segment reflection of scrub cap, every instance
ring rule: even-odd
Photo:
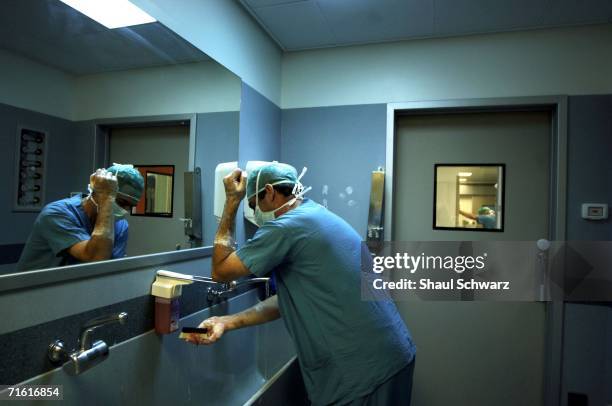
[[[111,167],[107,168],[107,171],[111,172],[117,177],[118,185],[118,195],[131,201],[135,204],[140,200],[144,187],[144,180],[140,172],[131,165],[127,164],[120,164],[114,163]]]
[[[296,184],[298,181],[298,177],[297,170],[292,166],[287,164],[274,162],[257,168],[248,174],[247,183],[247,191],[246,193],[247,199],[264,190],[266,184],[274,185],[283,184]],[[257,192],[256,189],[257,177],[259,173],[259,189]]]
[[[488,215],[491,210],[490,208],[486,206],[483,206],[478,209],[478,214],[481,215]]]

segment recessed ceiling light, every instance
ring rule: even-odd
[[[110,29],[154,22],[157,20],[133,4],[128,0],[61,0],[62,2]]]
[[[459,178],[459,181],[461,182],[465,182],[468,180],[465,178]]]
[[[459,172],[457,176],[464,177],[468,177],[472,176],[472,173],[470,172]]]

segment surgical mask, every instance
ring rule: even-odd
[[[122,219],[125,219],[128,213],[128,211],[120,206],[115,202],[113,202],[112,205],[112,213],[115,219],[115,221],[118,221]]]
[[[128,211],[120,206],[115,202],[113,202],[112,205],[112,214],[115,219],[115,221],[118,221],[122,219],[125,219],[128,213]],[[88,196],[96,208],[96,212],[98,212],[99,208],[98,204],[93,197],[93,191],[90,185],[88,185],[89,196]]]
[[[300,181],[303,176],[306,172],[308,168],[304,167],[296,182],[292,191],[294,198],[288,201],[278,208],[268,211],[262,211],[259,206],[258,201],[258,196],[261,191],[259,189],[259,179],[261,171],[258,174],[256,180],[256,194],[255,221],[258,226],[261,227],[267,222],[275,219],[275,213],[284,207],[293,205],[298,200],[303,200],[303,195],[311,189],[311,187],[305,188]],[[284,183],[289,183],[289,181],[278,181],[270,185],[272,186]]]

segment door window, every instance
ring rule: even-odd
[[[505,168],[505,164],[436,164],[434,172],[434,229],[454,230],[453,229],[481,231],[503,231],[503,207]]]

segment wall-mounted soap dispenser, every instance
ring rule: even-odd
[[[185,280],[175,279],[171,277],[172,273],[165,271],[159,271],[153,284],[151,293],[155,298],[155,329],[158,334],[168,334],[178,329],[178,325],[180,316],[180,297],[182,293],[182,286],[193,283],[191,280]]]

